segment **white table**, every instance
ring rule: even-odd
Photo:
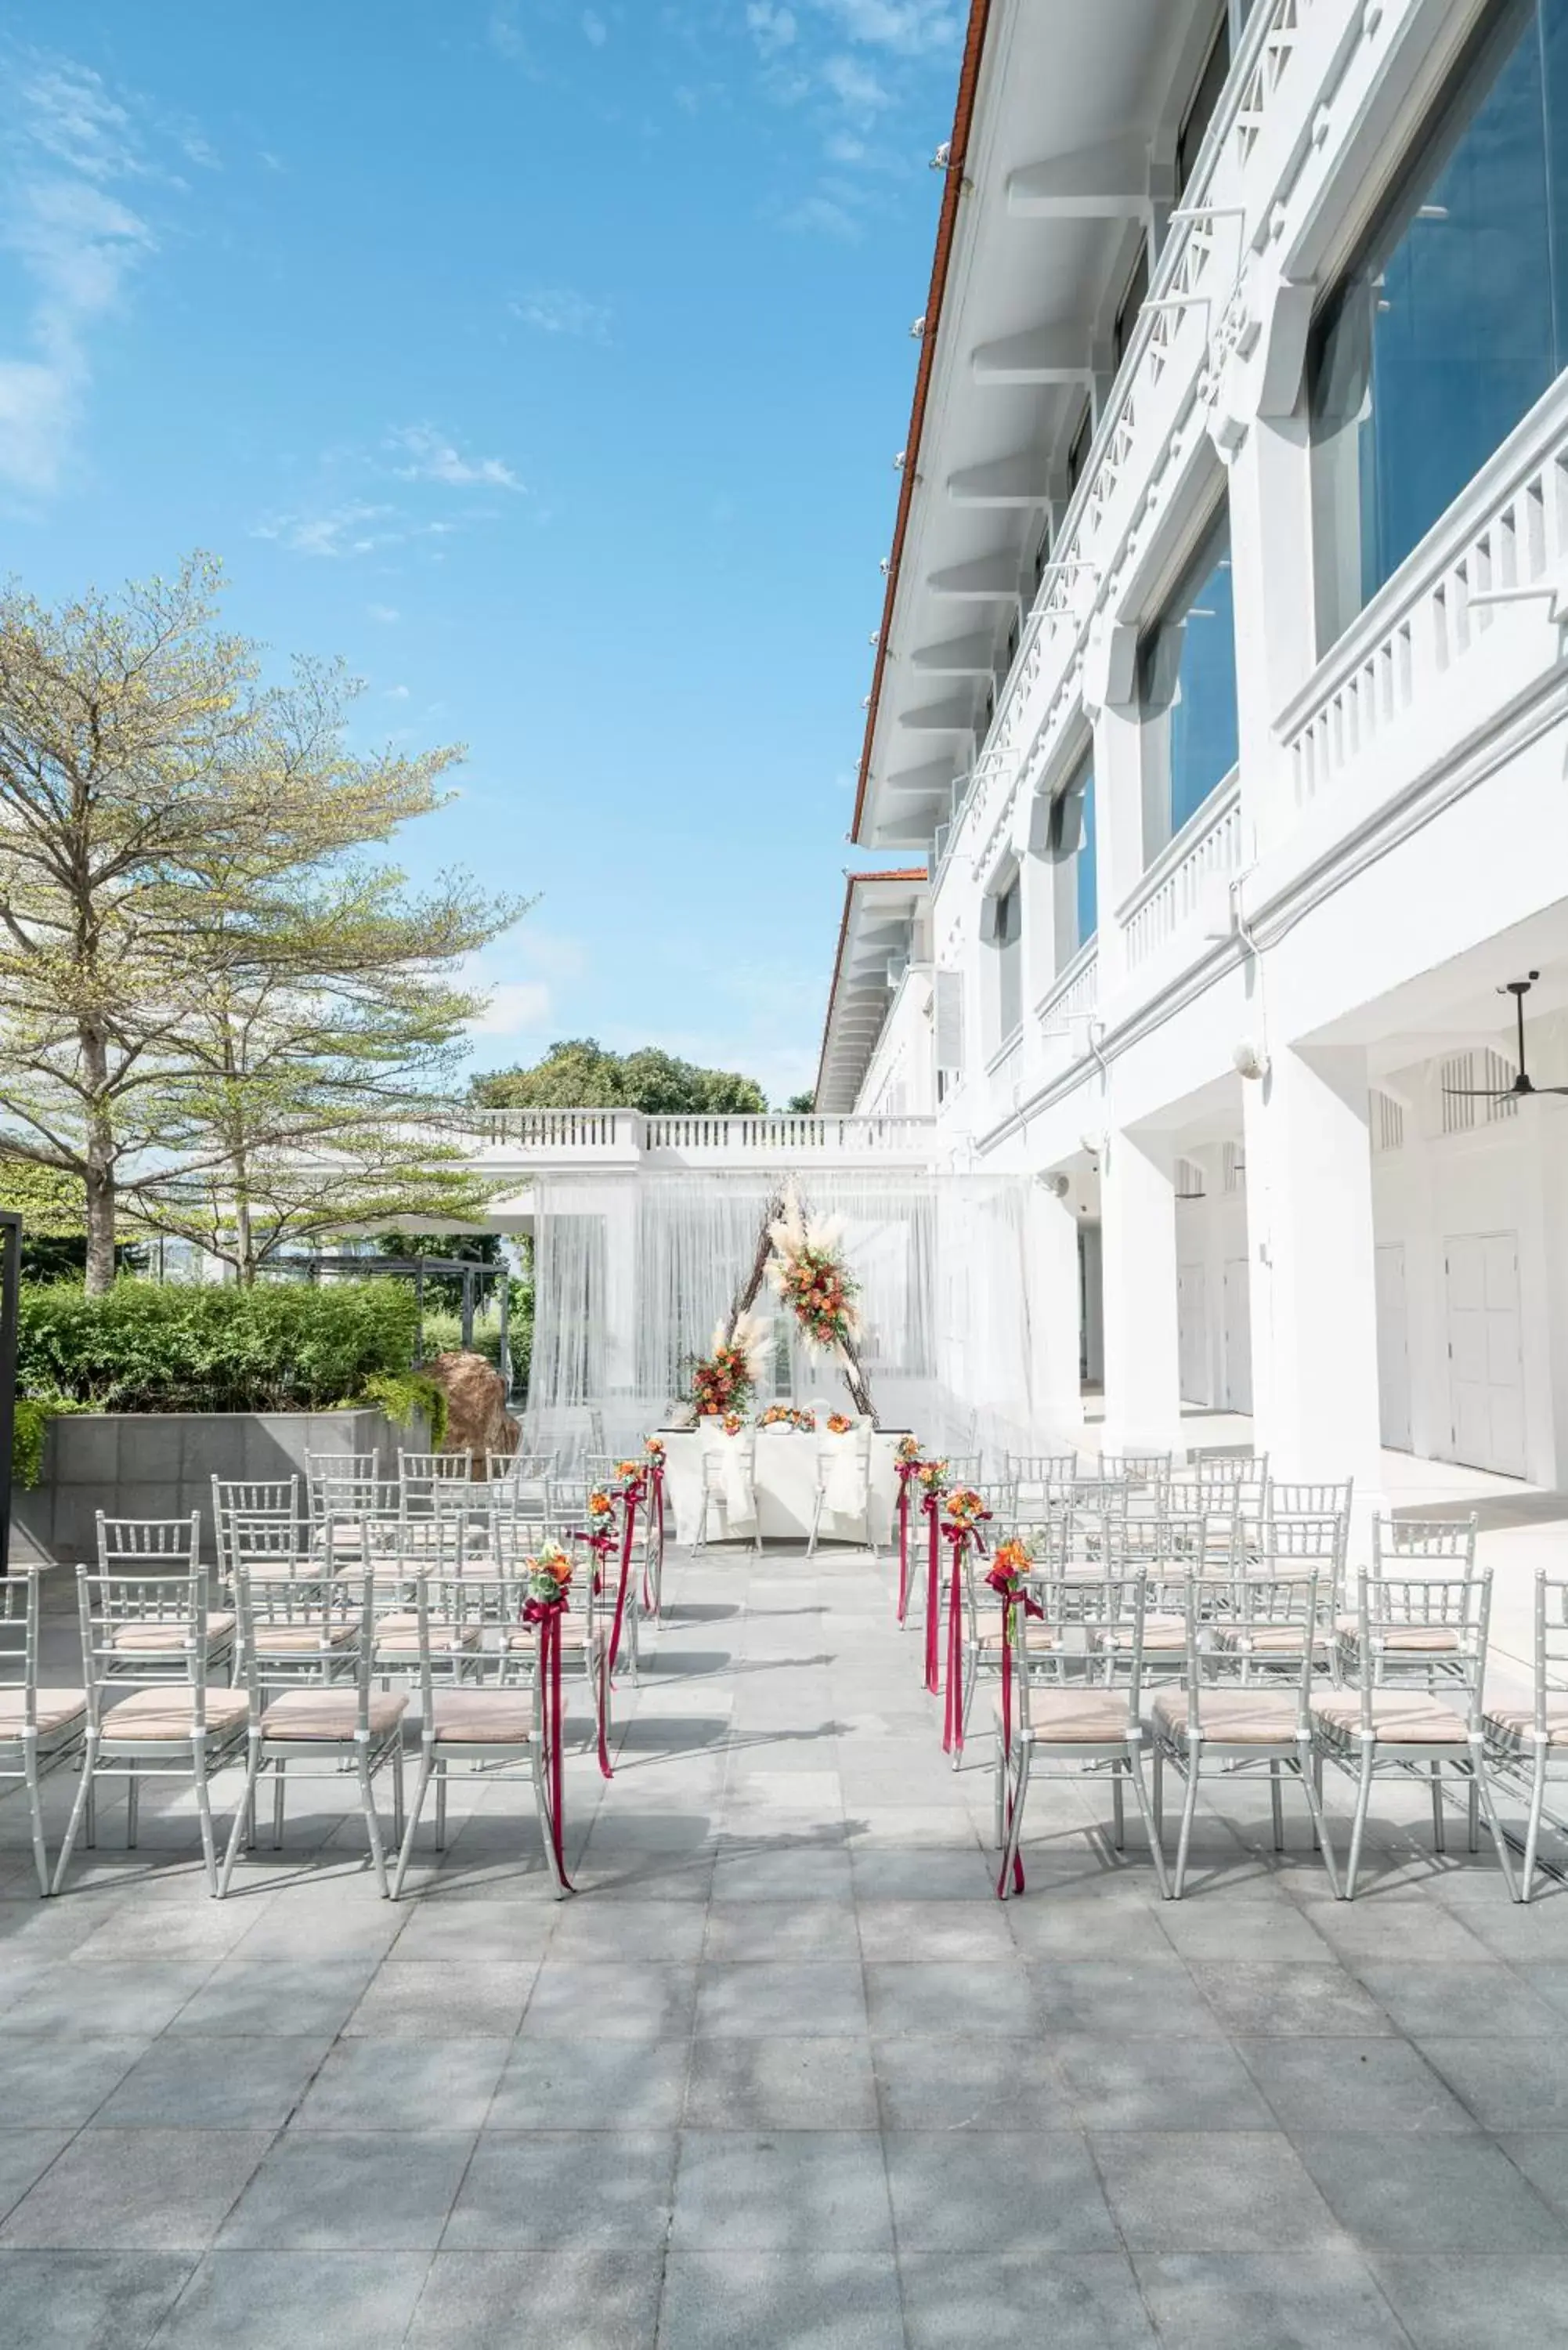
[[[763,1539],[804,1541],[810,1535],[816,1491],[818,1443],[816,1437],[786,1426],[746,1432],[755,1440],[754,1489],[758,1523],[729,1534],[717,1504],[710,1514],[709,1542],[751,1543],[758,1530]],[[694,1430],[658,1431],[666,1448],[666,1486],[679,1543],[689,1547],[696,1539],[701,1520],[703,1434]],[[871,1435],[868,1484],[870,1535],[879,1547],[891,1539],[897,1498],[897,1446],[901,1430],[876,1430]],[[866,1544],[867,1535],[867,1517],[843,1515],[825,1510],[818,1532],[819,1541]]]

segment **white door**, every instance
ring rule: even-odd
[[[1514,1233],[1450,1236],[1445,1243],[1448,1344],[1450,1388],[1452,1457],[1464,1464],[1521,1477],[1525,1467],[1517,1243]]]
[[[1249,1260],[1243,1256],[1226,1262],[1223,1275],[1224,1407],[1231,1411],[1251,1414],[1252,1408],[1251,1351]]]
[[[1376,1250],[1376,1295],[1381,1440],[1386,1448],[1411,1451],[1411,1397],[1404,1244],[1379,1244]]]
[[[1205,1267],[1200,1262],[1179,1266],[1178,1284],[1179,1389],[1182,1400],[1206,1405],[1210,1401],[1207,1345]]]

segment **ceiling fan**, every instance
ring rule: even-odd
[[[1525,1069],[1524,1019],[1523,1000],[1540,976],[1539,971],[1531,971],[1524,979],[1509,982],[1495,992],[1511,994],[1515,1000],[1517,1028],[1519,1072],[1511,1085],[1502,1089],[1444,1087],[1445,1095],[1497,1101],[1545,1095],[1568,1096],[1568,1086],[1536,1086]]]

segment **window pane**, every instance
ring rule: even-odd
[[[1310,358],[1314,549],[1320,643],[1326,647],[1398,567],[1551,381],[1560,365],[1554,293],[1554,225],[1549,172],[1547,67],[1561,95],[1552,113],[1562,117],[1550,179],[1568,183],[1568,0],[1545,0],[1542,10],[1519,0],[1501,11],[1438,117],[1378,227],[1315,330]]]
[[[1202,140],[1216,107],[1230,68],[1229,15],[1224,13],[1177,139],[1176,180],[1178,197],[1185,188]]]
[[[1080,949],[1096,934],[1097,927],[1097,885],[1095,793],[1093,768],[1087,772],[1083,782],[1082,828],[1080,844],[1075,862],[1075,879],[1076,921],[1076,946]]]
[[[1150,787],[1146,805],[1146,858],[1152,859],[1234,768],[1238,756],[1235,646],[1228,522],[1222,516],[1206,539],[1160,618],[1144,638],[1139,659],[1140,707],[1145,724],[1145,752]]]
[[[1020,1026],[1022,1015],[1021,886],[1016,878],[998,899],[996,906],[996,937],[998,972],[998,1040],[1005,1040]]]

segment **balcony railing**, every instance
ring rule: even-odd
[[[1072,1022],[1092,1014],[1096,1010],[1098,995],[1098,962],[1097,941],[1091,938],[1058,976],[1056,982],[1036,1007],[1036,1021],[1044,1038],[1070,1036]]]
[[[632,1165],[652,1156],[684,1161],[772,1164],[796,1159],[922,1161],[929,1157],[934,1121],[924,1117],[783,1114],[649,1115],[625,1109],[492,1108],[454,1104],[434,1113],[432,1122],[490,1148],[550,1164],[588,1159]]]
[[[1189,926],[1199,915],[1215,906],[1220,889],[1243,863],[1243,829],[1239,774],[1234,775],[1200,807],[1149,869],[1135,893],[1120,910],[1126,965],[1132,972]]]
[[[1413,714],[1429,712],[1438,693],[1474,690],[1455,678],[1490,636],[1496,653],[1507,605],[1555,615],[1568,600],[1568,388],[1560,380],[1472,482],[1452,510],[1346,632],[1279,722],[1297,809],[1318,798]],[[1504,668],[1493,670],[1500,690],[1512,690]],[[1501,591],[1509,604],[1479,602]]]

